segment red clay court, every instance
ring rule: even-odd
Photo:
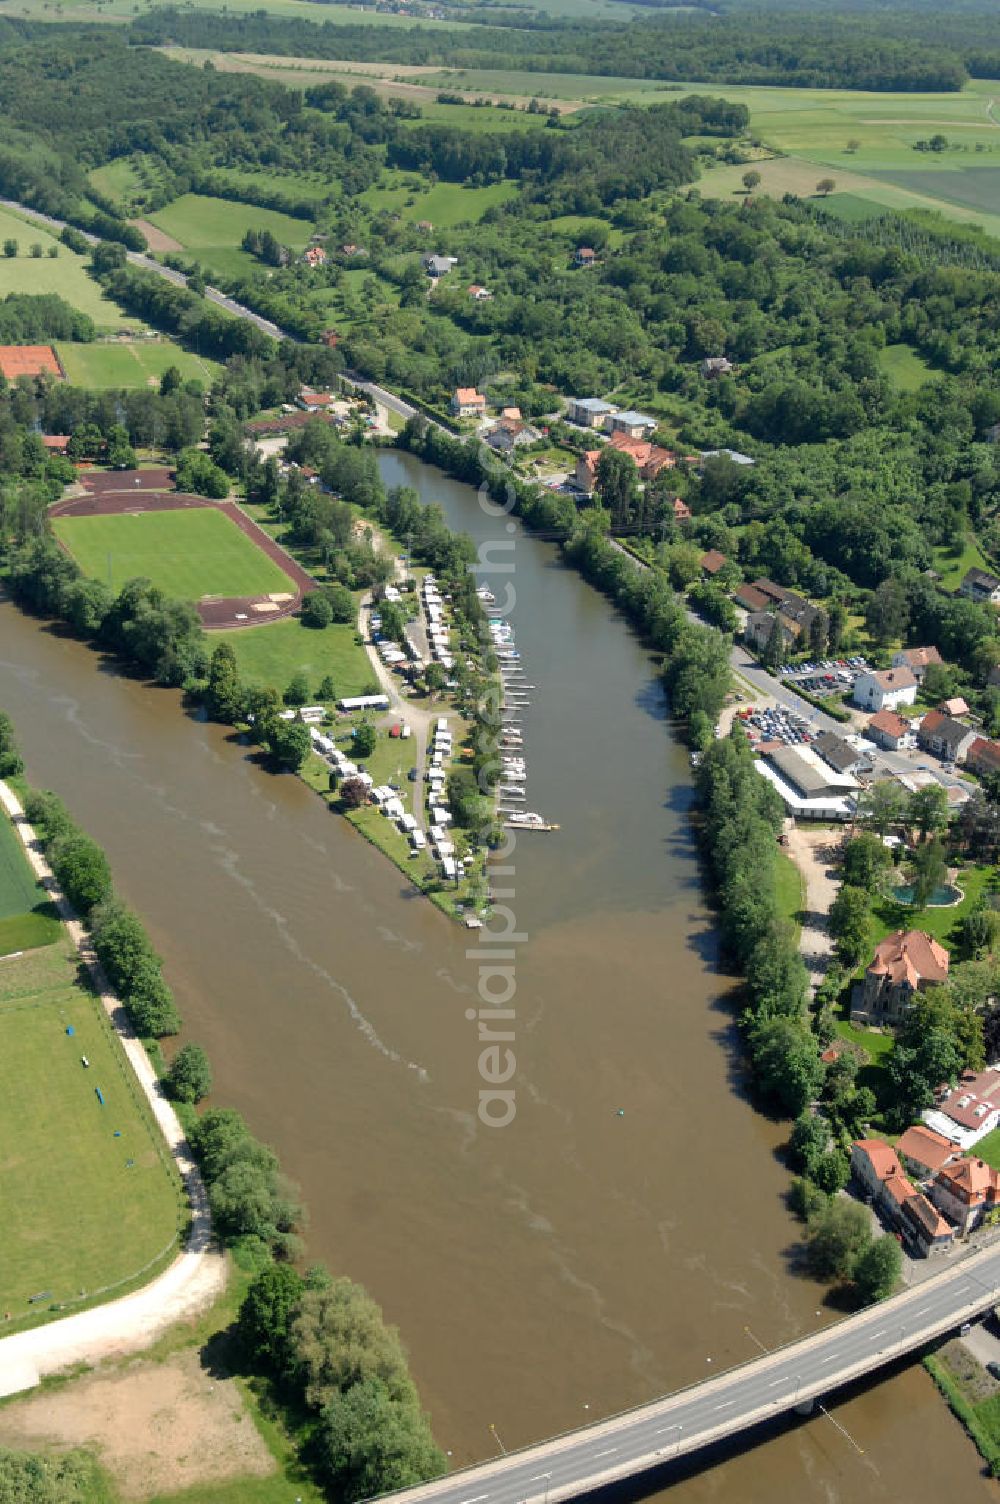
[[[315,589],[315,580],[236,504],[170,491],[171,472],[165,468],[120,472],[84,472],[79,476],[85,495],[67,498],[53,505],[49,515],[60,517],[81,517],[162,512],[196,508],[217,510],[230,519],[289,579],[289,591],[278,596],[204,597],[194,603],[204,626],[209,629],[230,629],[263,624],[294,614],[300,606],[303,594]]]
[[[61,379],[65,374],[52,347],[47,345],[41,346],[0,346],[0,372],[9,381],[14,381],[20,377],[35,377],[41,375],[50,375]]]

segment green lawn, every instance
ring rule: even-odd
[[[962,548],[957,554],[944,548],[935,548],[934,553],[934,568],[941,574],[941,587],[946,590],[955,590],[969,569],[975,567],[990,570],[994,567],[984,556],[973,536],[967,535]]]
[[[915,391],[933,377],[934,373],[920,355],[906,344],[893,344],[885,346],[879,353],[878,362],[881,370],[899,390],[907,392]]]
[[[233,201],[188,193],[149,215],[150,221],[209,267],[221,273],[237,272],[259,266],[255,259],[239,249],[244,235],[249,229],[268,230],[284,245],[297,252],[302,251],[308,243],[312,228],[309,222],[268,209]]]
[[[793,924],[797,934],[801,928],[804,899],[804,885],[802,876],[795,862],[785,852],[779,852],[775,867],[776,895],[779,915]]]
[[[355,642],[355,628],[351,625],[333,625],[319,631],[304,627],[298,619],[290,617],[280,621],[228,632],[211,633],[211,642],[228,641],[234,648],[241,677],[247,681],[271,685],[282,693],[297,672],[306,673],[313,697],[321,680],[327,675],[332,676],[337,697],[359,695],[374,679],[374,672],[363,647]]]
[[[0,1101],[4,1212],[0,1220],[0,1309],[13,1315],[7,1329],[42,1319],[52,1304],[85,1302],[133,1281],[145,1267],[171,1254],[183,1214],[180,1189],[166,1148],[99,1002],[76,983],[76,953],[67,941],[0,964],[0,1053],[6,1079]],[[44,1299],[29,1305],[30,1297],[44,1294]]]
[[[35,882],[16,831],[10,821],[0,812],[0,959],[14,953],[52,944],[58,938],[61,931],[60,923],[42,888]]]
[[[988,866],[974,866],[959,870],[957,883],[964,893],[963,901],[951,907],[931,907],[918,911],[887,898],[876,903],[873,909],[871,929],[871,944],[876,945],[887,935],[899,929],[920,928],[946,946],[950,944],[953,932],[959,924],[976,906],[995,870]]]
[[[87,517],[58,517],[52,520],[54,531],[85,572],[119,590],[128,579],[145,576],[174,597],[195,601],[206,595],[243,596],[291,591],[294,587],[282,570],[249,539],[224,513],[210,506],[174,511]]]
[[[58,353],[70,383],[92,389],[129,388],[155,385],[168,367],[177,366],[184,380],[198,380],[208,387],[221,369],[218,363],[186,351],[169,339],[139,340],[127,343],[59,344]]]
[[[993,1168],[1000,1169],[1000,1129],[997,1129],[978,1142],[973,1151],[974,1155],[982,1159]]]
[[[0,209],[0,240],[16,239],[20,253],[14,258],[0,257],[0,299],[11,293],[57,293],[78,310],[92,318],[100,330],[138,327],[140,321],[127,315],[115,304],[104,297],[98,285],[89,275],[87,258],[76,254],[41,227],[4,209]],[[42,258],[31,257],[30,248],[35,244],[42,245]],[[58,249],[55,259],[48,255],[49,247]]]
[[[415,221],[428,219],[437,230],[450,228],[463,221],[478,221],[487,210],[505,202],[517,193],[515,183],[501,183],[479,188],[440,182],[428,189],[416,190],[410,186],[411,174],[389,171],[383,175],[382,185],[370,188],[360,195],[361,201],[374,211],[385,210],[398,213],[404,218]]]

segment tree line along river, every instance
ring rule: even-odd
[[[619,1410],[733,1364],[830,1320],[817,1287],[796,1275],[791,1254],[799,1229],[783,1205],[789,1177],[777,1154],[786,1130],[753,1111],[743,1094],[728,979],[721,975],[687,815],[691,789],[685,750],[671,737],[654,663],[609,606],[545,545],[479,507],[475,493],[409,456],[387,451],[380,459],[387,484],[411,484],[479,542],[509,543],[513,573],[486,572],[497,596],[512,582],[517,643],[535,686],[523,724],[530,807],[562,825],[558,835],[519,834],[503,882],[521,940],[513,945],[516,1119],[499,1130],[478,1120],[480,942],[410,890],[393,867],[295,779],[261,772],[227,729],[190,718],[177,695],[124,678],[88,649],[0,602],[0,703],[14,717],[32,781],[56,790],[109,853],[120,889],[147,922],[187,1026],[212,1057],[218,1102],[237,1107],[300,1183],[309,1210],[308,1251],[366,1284],[401,1330],[438,1439],[456,1465],[496,1453],[494,1432],[508,1449]],[[671,1498],[767,1504],[998,1498],[973,1449],[921,1370],[910,1369],[838,1407],[863,1456],[828,1421],[814,1420],[676,1484]]]

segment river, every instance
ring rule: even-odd
[[[217,1101],[238,1107],[300,1185],[310,1212],[308,1252],[365,1283],[401,1329],[437,1436],[456,1464],[495,1453],[494,1432],[508,1449],[644,1400],[829,1321],[816,1286],[794,1275],[789,1256],[798,1229],[783,1205],[789,1177],[776,1154],[784,1134],[743,1098],[731,1014],[686,818],[691,789],[686,754],[670,735],[653,663],[604,601],[560,563],[556,550],[483,513],[473,492],[407,456],[382,455],[385,480],[412,484],[476,537],[513,541],[513,581],[517,599],[512,615],[533,692],[524,723],[530,806],[562,824],[558,835],[520,834],[506,881],[522,942],[516,949],[516,1119],[502,1130],[478,1122],[476,937],[448,922],[298,780],[260,772],[225,730],[187,717],[175,695],[121,677],[88,650],[0,603],[0,704],[14,716],[32,780],[58,791],[109,853],[120,889],[147,921],[187,1025],[213,1058]],[[863,1455],[827,1421],[816,1420],[676,1485],[671,1498],[745,1504],[998,1498],[973,1450],[921,1371],[914,1368],[837,1408]]]

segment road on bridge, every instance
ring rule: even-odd
[[[1000,1250],[1000,1246],[948,1263],[947,1267],[914,1288],[796,1342],[680,1392],[605,1421],[391,1496],[399,1504],[556,1504],[615,1481],[642,1474],[802,1406],[890,1363],[980,1314],[1000,1299]]]

